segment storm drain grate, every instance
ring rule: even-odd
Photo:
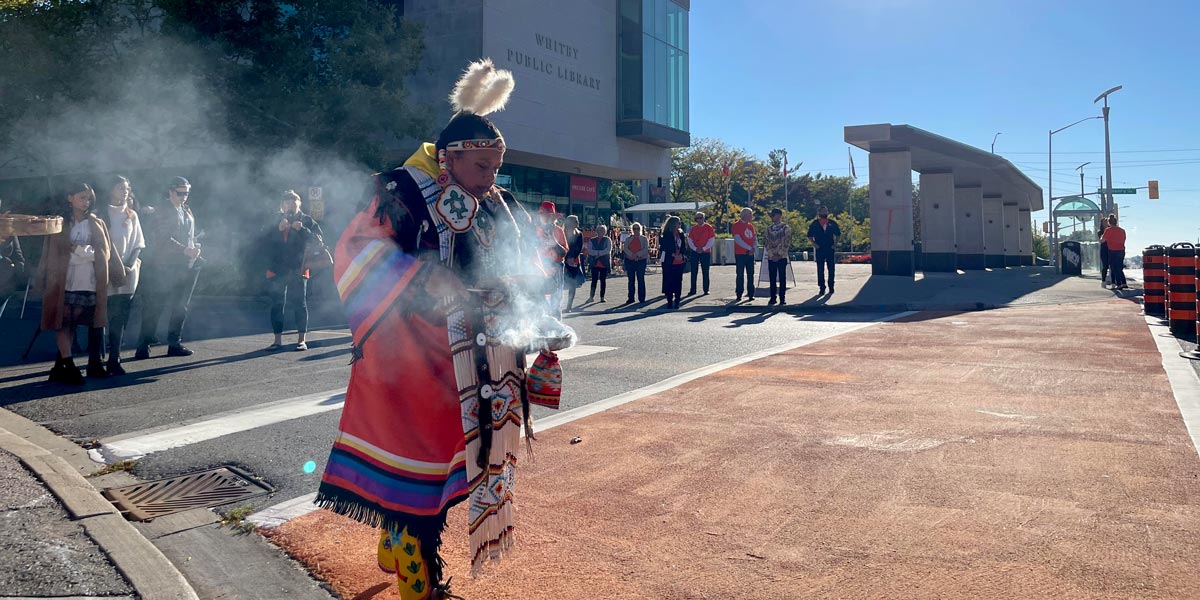
[[[119,509],[129,520],[146,521],[162,516],[196,508],[209,508],[266,494],[275,491],[272,487],[233,467],[222,467],[172,478],[103,490],[103,495]]]

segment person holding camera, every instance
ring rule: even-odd
[[[301,198],[294,190],[286,190],[280,202],[278,220],[267,227],[266,253],[268,262],[266,274],[268,295],[271,303],[270,317],[275,339],[266,350],[275,351],[281,350],[286,302],[290,291],[297,332],[297,351],[307,351],[306,336],[308,322],[307,287],[311,269],[305,260],[308,246],[316,241],[324,242],[321,230],[315,219],[301,211]]]

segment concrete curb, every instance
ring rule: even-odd
[[[80,449],[34,423],[6,410],[0,410],[0,448],[16,456],[20,462],[37,476],[63,505],[72,519],[80,523],[88,534],[108,557],[141,598],[148,600],[199,600],[198,596],[177,568],[107,501],[81,474],[78,467],[51,451],[66,448],[69,454]]]

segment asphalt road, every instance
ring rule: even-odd
[[[190,344],[197,354],[187,358],[159,357],[126,363],[129,375],[75,389],[43,382],[47,364],[8,367],[0,370],[0,404],[84,445],[159,429],[173,430],[181,425],[204,421],[218,414],[248,410],[264,404],[344,388],[349,375],[349,334],[344,328],[311,332],[309,352],[265,353],[269,334],[201,340]],[[653,384],[688,371],[784,344],[832,334],[885,315],[871,313],[808,315],[709,312],[619,311],[571,314],[566,321],[579,332],[581,349],[595,352],[564,361],[563,411]],[[132,474],[141,479],[158,479],[225,464],[237,465],[273,485],[277,493],[258,502],[258,509],[315,491],[341,412],[330,410],[151,453],[138,460]],[[305,474],[304,465],[312,460],[316,470]],[[538,407],[535,418],[553,412]]]

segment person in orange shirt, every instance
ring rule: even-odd
[[[745,207],[741,212],[741,219],[732,225],[732,232],[735,248],[736,277],[735,284],[736,301],[741,301],[744,289],[746,290],[748,299],[752,301],[755,295],[755,279],[754,275],[755,263],[755,254],[757,243],[757,233],[752,222],[753,210]]]
[[[542,259],[543,269],[547,274],[547,291],[550,314],[561,317],[561,307],[563,292],[563,266],[567,244],[564,228],[556,223],[561,214],[557,212],[555,202],[543,201],[540,206],[538,213],[541,219],[540,227],[538,228],[539,240],[542,250]]]
[[[1108,225],[1104,230],[1102,239],[1108,248],[1112,282],[1115,289],[1128,289],[1127,281],[1124,272],[1124,268],[1126,233],[1124,229],[1118,226],[1116,214],[1110,214],[1107,219]]]
[[[634,222],[631,228],[631,233],[622,245],[621,249],[624,257],[625,270],[628,280],[628,298],[624,304],[633,304],[636,290],[638,302],[644,303],[646,299],[645,273],[649,256],[649,241],[646,236],[642,235],[642,224]]]
[[[710,286],[710,276],[711,254],[712,248],[715,243],[715,229],[707,222],[705,212],[695,212],[695,224],[689,231],[687,237],[687,245],[694,258],[691,263],[690,274],[690,287],[689,296],[697,294],[697,281],[698,271],[702,271],[703,285],[703,295],[708,295]]]

